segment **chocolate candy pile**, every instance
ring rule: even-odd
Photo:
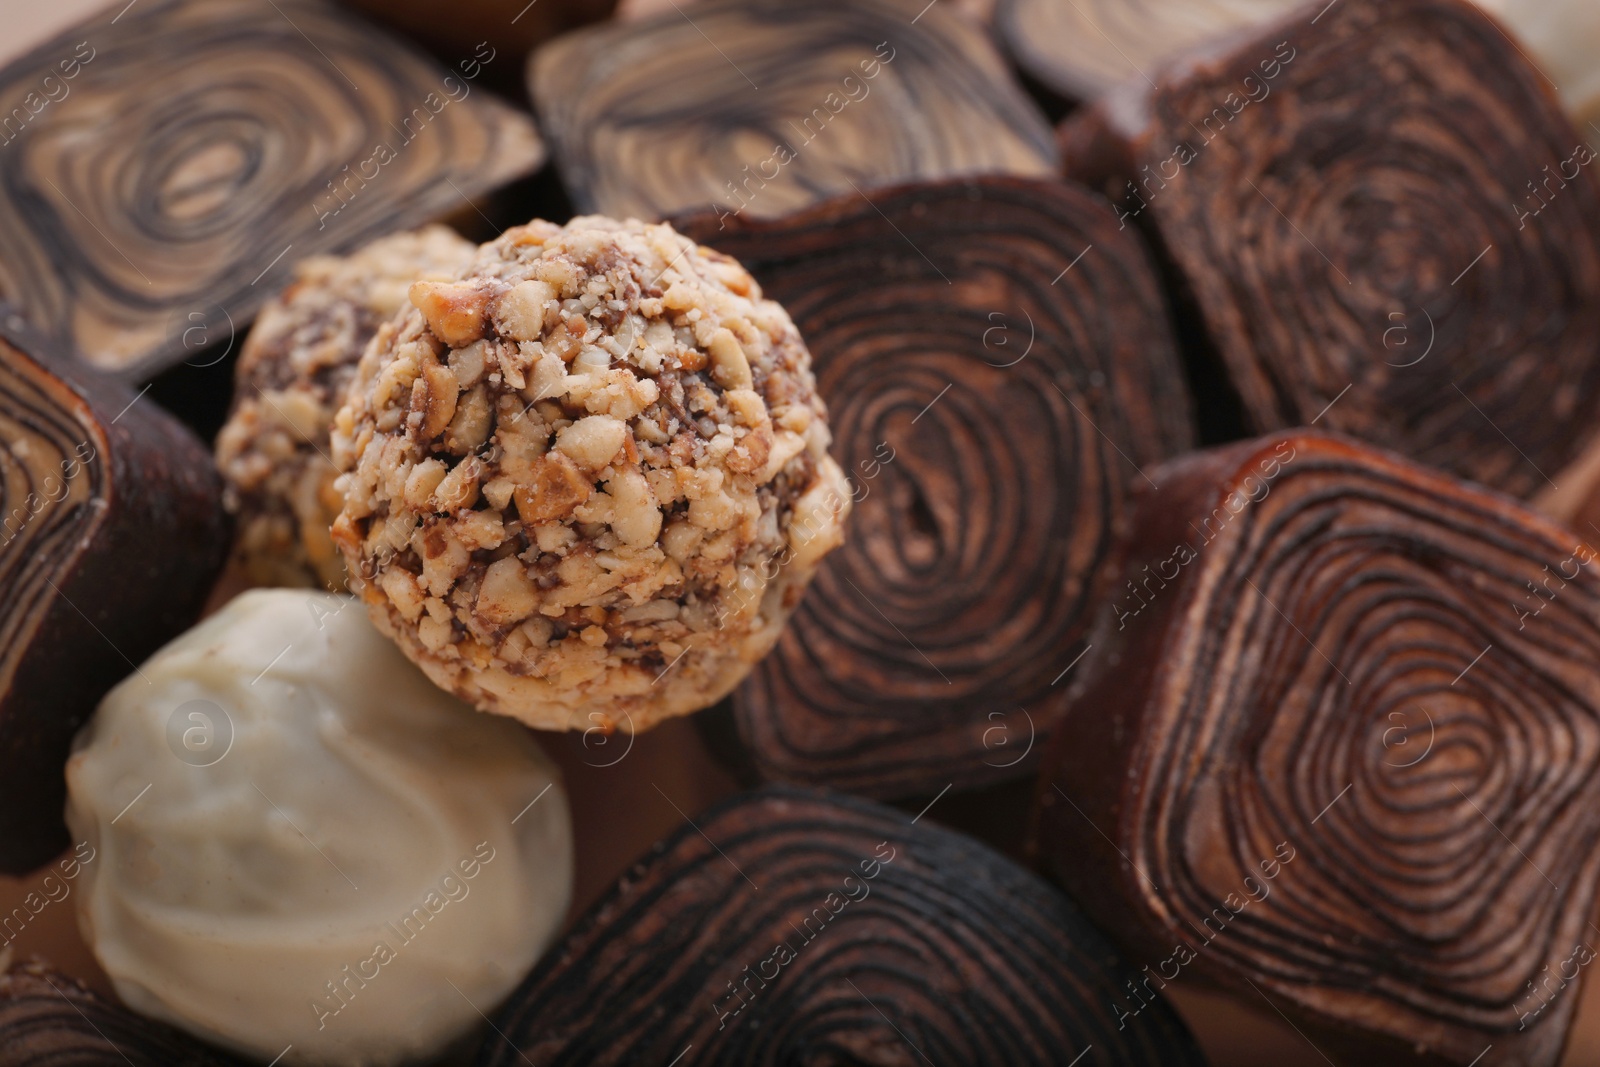
[[[1288,1021],[1307,1060],[1556,1065],[1578,1018],[1600,867],[1600,203],[1590,67],[1600,28],[1585,6],[1456,0],[1219,0],[1201,5],[1001,0],[989,21],[914,0],[712,0],[617,16],[511,54],[597,5],[542,5],[536,24],[441,64],[323,0],[293,0],[267,16],[228,0],[182,0],[98,16],[0,70],[0,189],[0,494],[0,870],[28,874],[72,843],[80,926],[121,1004],[34,963],[0,977],[0,1063],[418,1062],[547,1063],[1191,1064],[1216,1040],[1192,987]],[[610,880],[568,822],[567,792],[524,726],[632,748],[636,733],[698,712],[695,735],[748,789],[674,812],[683,822],[559,930],[576,884]],[[565,760],[597,823],[630,823],[619,780]],[[531,111],[494,100],[485,84],[525,60]],[[223,603],[244,584],[328,586],[356,596],[277,590]],[[257,1012],[232,1017],[234,973],[252,974]]]

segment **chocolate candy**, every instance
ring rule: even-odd
[[[73,979],[35,962],[14,967],[0,976],[0,1067],[129,1067],[242,1067],[243,1062],[214,1050],[166,1026],[143,1019],[99,997]]]
[[[536,169],[544,150],[530,119],[494,101],[477,83],[486,65],[516,63],[487,42],[446,69],[366,21],[320,0],[175,0],[109,8],[0,71],[0,203],[0,291],[43,335],[104,369],[134,377],[177,364],[236,337],[255,310],[279,288],[296,260],[314,253],[347,250],[376,236],[468,206],[468,198]]]
[[[1135,516],[1122,595],[1106,605],[1067,718],[1052,743],[1042,779],[1039,848],[1044,868],[1167,982],[1197,977],[1235,989],[1247,1004],[1288,1012],[1320,1046],[1322,1027],[1355,1031],[1368,1056],[1428,1054],[1465,1065],[1494,1045],[1484,1063],[1555,1064],[1578,1002],[1576,980],[1600,939],[1590,924],[1600,857],[1600,563],[1591,545],[1502,497],[1344,438],[1301,431],[1244,443],[1159,466]]]
[[[40,864],[65,847],[63,766],[71,739],[104,693],[197,616],[228,549],[218,478],[203,445],[150,400],[75,371],[73,379],[21,348],[43,343],[0,336],[0,631],[0,870],[19,874]]]
[[[354,599],[300,590],[250,590],[165,647],[104,698],[67,764],[68,824],[95,862],[84,862],[76,899],[81,931],[124,1004],[267,1064],[293,1044],[285,1062],[386,1067],[424,1062],[480,1025],[474,1003],[496,1004],[521,980],[566,918],[572,887],[572,835],[560,776],[529,733],[508,720],[476,713],[437,689],[370,625]]]
[[[407,304],[409,285],[423,278],[450,278],[469,266],[477,247],[441,225],[384,236],[347,256],[312,256],[295,264],[294,282],[263,307],[242,349],[235,371],[233,408],[217,439],[216,463],[226,482],[224,503],[239,520],[233,555],[242,573],[256,585],[322,586],[341,591],[348,586],[343,563],[328,533],[343,504],[330,454],[330,429],[363,351],[381,325]]]
[[[864,1064],[1200,1064],[1201,1058],[1176,1015],[1162,1004],[1120,1029],[1110,1011],[1120,982],[1135,976],[1059,892],[970,839],[868,802],[778,786],[726,801],[659,844],[577,923],[502,1010],[476,1062],[482,1067],[643,1063],[706,1064],[849,1063]]]
[[[1296,7],[1296,0],[1141,0],[1137,5],[1120,0],[1074,0],[1070,4],[1051,0],[997,0],[994,17],[995,29],[1008,54],[1034,82],[1059,98],[1088,101],[1126,81],[1140,79],[1145,72],[1155,72],[1171,55],[1204,41],[1277,16]]]
[[[592,27],[559,38],[537,51],[530,67],[531,92],[569,192],[580,211],[653,219],[709,206],[725,214],[772,218],[827,197],[903,180],[991,172],[1044,176],[1057,170],[1057,154],[1043,117],[1018,88],[987,38],[959,16],[917,0],[706,0],[695,5],[692,20],[675,10],[640,20]]]
[[[1091,100],[1121,84],[1153,76],[1178,54],[1217,47],[1220,41],[1302,10],[1317,25],[1328,0],[1140,0],[1135,4],[1117,0],[997,0],[993,19],[1000,43],[1036,88],[1057,99]],[[1600,42],[1600,9],[1588,0],[1477,0],[1478,5],[1504,22],[1506,30],[1524,56],[1544,70],[1550,90],[1558,92],[1581,135],[1589,137],[1588,123],[1600,119],[1600,79],[1591,60]]]
[[[1161,248],[1206,341],[1193,355],[1218,359],[1238,392],[1249,426],[1262,430],[1308,424],[1343,431],[1519,496],[1541,488],[1589,435],[1600,392],[1600,196],[1590,150],[1562,113],[1546,83],[1496,24],[1465,0],[1343,0],[1310,6],[1218,53],[1152,72],[1063,128],[1069,171],[1109,194],[1123,224],[1140,226]]]
[[[331,530],[373,619],[435,683],[484,710],[516,717],[534,728],[637,732],[720,701],[771,648],[824,555],[840,545],[850,489],[828,450],[829,434],[804,343],[791,320],[734,260],[686,240],[669,226],[584,215],[561,227],[538,219],[483,245],[471,269],[454,281],[418,281],[409,288],[412,308],[381,327],[362,358],[334,426],[332,458],[343,472],[344,507]]]
[[[784,219],[760,223],[701,216],[686,231],[745,262],[766,292],[787,306],[809,345],[855,505],[846,545],[824,565],[776,649],[735,694],[736,724],[760,774],[884,797],[932,794],[952,784],[968,788],[1025,775],[1038,757],[1036,742],[1063,712],[1067,670],[1084,648],[1090,613],[1110,587],[1107,566],[1139,468],[1189,447],[1193,440],[1188,398],[1159,287],[1145,255],[1096,196],[1062,183],[988,177],[850,195]]]

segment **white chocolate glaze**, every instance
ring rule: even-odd
[[[126,1004],[230,1048],[270,1060],[292,1046],[280,1063],[388,1064],[432,1053],[478,1024],[528,971],[564,920],[571,894],[572,846],[566,799],[555,769],[521,725],[470,709],[433,686],[370,622],[352,598],[301,591],[248,592],[159,652],[105,698],[68,764],[68,825],[100,852],[77,897],[83,934]]]

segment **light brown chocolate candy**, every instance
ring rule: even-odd
[[[531,119],[495,99],[482,87],[484,68],[518,63],[486,41],[445,67],[360,17],[325,0],[176,0],[106,8],[0,72],[0,294],[55,345],[130,379],[199,358],[202,349],[238,339],[253,313],[279,288],[296,259],[348,249],[396,229],[415,226],[468,206],[469,199],[537,169],[545,153]]]
[[[530,89],[566,186],[580,210],[651,220],[701,208],[758,218],[780,215],[836,195],[902,181],[985,173],[1053,175],[1059,162],[1043,116],[1020,90],[985,34],[963,17],[924,0],[705,0],[694,5],[691,20],[679,11],[588,28],[559,38],[537,50],[530,64]]]

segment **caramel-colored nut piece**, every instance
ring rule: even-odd
[[[593,486],[566,454],[556,451],[541,457],[532,464],[533,484],[529,486],[518,486],[513,493],[518,513],[525,523],[535,524],[562,519],[592,495]]]
[[[712,376],[724,387],[730,389],[750,389],[753,383],[751,368],[743,348],[732,332],[726,328],[719,328],[712,336],[707,346],[710,355]]]
[[[540,280],[529,280],[518,283],[493,301],[493,316],[496,327],[503,335],[520,341],[537,339],[542,335],[546,306],[553,306],[557,296],[551,286]]]
[[[455,375],[461,388],[468,389],[475,385],[483,376],[487,362],[487,343],[480,341],[462,348],[452,349],[448,356],[448,364]]]
[[[655,542],[662,525],[662,515],[653,492],[644,476],[634,471],[626,471],[611,479],[607,487],[607,492],[614,502],[612,528],[625,544],[636,547],[650,545]]]
[[[486,443],[493,426],[492,417],[486,393],[481,385],[474,387],[459,398],[455,414],[448,428],[445,444],[450,451],[460,454],[473,452]]]
[[[661,543],[668,556],[675,560],[687,561],[703,540],[703,532],[691,523],[679,520],[668,525],[661,536]]]
[[[411,302],[422,313],[433,335],[452,348],[461,348],[483,338],[487,327],[488,292],[480,285],[423,280],[411,284],[408,295]]]
[[[422,399],[423,421],[419,431],[421,438],[425,441],[435,438],[449,426],[455,414],[458,397],[457,379],[448,367],[434,363],[425,366],[421,378],[417,384],[422,388]]]
[[[471,507],[478,498],[482,464],[476,457],[469,457],[461,462],[444,477],[435,489],[433,502],[436,511],[449,512]]]
[[[516,622],[533,614],[538,604],[538,587],[520,559],[510,556],[490,564],[485,573],[475,606],[477,613],[493,623],[504,625]]]
[[[446,477],[447,471],[443,463],[436,459],[430,458],[415,465],[405,481],[404,497],[406,504],[414,509],[421,510],[431,507],[434,491]]]

